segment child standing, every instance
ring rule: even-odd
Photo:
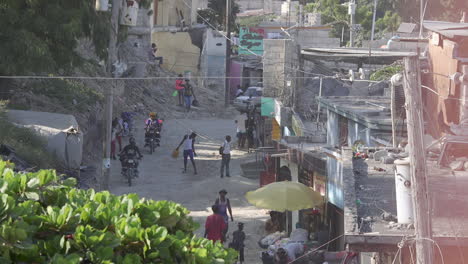
[[[229,247],[235,249],[239,254],[239,260],[241,264],[244,262],[244,246],[245,234],[243,230],[243,228],[244,224],[240,222],[238,224],[238,230],[234,231],[233,234],[233,239],[231,243],[230,242]]]

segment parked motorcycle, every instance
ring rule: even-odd
[[[150,153],[151,155],[160,144],[160,131],[154,127],[147,132],[145,140],[146,140],[146,144],[145,145],[149,147],[150,151]]]
[[[127,179],[129,187],[130,186],[132,185],[132,179],[138,177],[138,168],[137,170],[138,164],[138,159],[131,157],[127,158],[123,161],[122,172],[121,172],[123,177]]]

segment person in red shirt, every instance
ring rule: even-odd
[[[205,232],[204,237],[214,242],[218,241],[223,242],[224,234],[225,230],[227,227],[223,217],[219,214],[219,210],[217,205],[213,205],[212,208],[213,214],[207,217],[207,219],[205,225]]]
[[[183,106],[184,104],[184,82],[182,74],[179,74],[178,77],[175,82],[175,88],[178,93],[178,102],[179,102],[178,106]]]

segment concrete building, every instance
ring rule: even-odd
[[[152,5],[152,15],[150,16],[151,38],[151,42],[156,44],[158,48],[157,56],[163,57],[164,62],[162,66],[164,69],[189,76],[197,76],[199,71],[200,55],[202,44],[203,29],[195,29],[192,27],[196,24],[197,18],[197,7],[199,4],[198,0],[155,0]]]
[[[353,146],[356,141],[360,141],[365,145],[370,147],[383,146],[388,147],[392,145],[392,126],[391,117],[390,98],[380,96],[366,97],[340,96],[342,97],[323,97],[318,99],[321,106],[327,113],[327,144],[335,147],[339,149],[344,146]],[[406,131],[406,127],[401,125],[402,132]],[[406,138],[406,134],[402,133],[401,138]]]
[[[151,17],[152,21],[152,27],[153,31],[178,31],[184,28],[189,27],[195,24],[197,20],[197,15],[196,11],[199,4],[198,0],[154,0],[152,6],[153,13]]]
[[[225,75],[226,67],[225,63],[226,59],[226,38],[216,31],[211,29],[207,29],[204,36],[203,49],[201,53],[200,64],[200,68],[201,70],[200,75],[202,78],[202,83],[205,87],[209,87],[223,91],[225,86],[225,82],[223,80],[210,78],[206,79],[202,77],[221,77]]]
[[[468,40],[468,23],[457,23],[433,21],[424,21],[424,27],[431,32],[431,39],[427,51],[429,66],[428,73],[422,76],[423,87],[422,92],[427,112],[428,119],[432,121],[429,128],[430,134],[435,138],[439,138],[442,134],[451,133],[451,124],[458,125],[468,117],[468,90],[467,86],[468,64],[468,48],[466,44]],[[464,74],[465,78],[461,78]]]

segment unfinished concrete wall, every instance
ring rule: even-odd
[[[235,2],[239,5],[241,12],[248,10],[263,9],[264,7],[264,0],[236,0]]]
[[[210,87],[220,91],[224,91],[225,85],[224,79],[215,79],[211,77],[222,77],[225,76],[226,67],[225,64],[226,57],[225,55],[226,39],[222,35],[217,32],[210,29],[206,31],[204,41],[200,65],[200,73],[201,77],[209,77],[211,78],[202,78],[202,85],[206,87]]]
[[[268,39],[264,41],[264,49],[263,68],[264,96],[269,97],[278,97],[280,93],[284,88],[285,76],[285,40],[272,40]]]
[[[293,103],[293,93],[292,89],[297,85],[296,80],[296,76],[299,69],[298,49],[292,40],[272,40],[268,39],[264,41],[263,77],[264,87],[264,96],[269,97],[276,97],[287,106],[291,106]]]
[[[129,27],[127,39],[120,45],[119,52],[119,58],[123,63],[127,64],[127,68],[132,70],[134,77],[143,77],[147,75],[147,71],[146,67],[149,61],[149,52],[151,48],[151,27],[150,18],[148,15],[148,9],[140,8],[138,14],[137,25],[134,27]]]
[[[182,20],[186,26],[192,25],[192,17],[194,16],[196,8],[192,8],[192,1],[188,0],[159,0],[154,2],[154,12],[156,16],[155,21],[155,27],[166,27],[171,26],[180,27],[183,25]]]
[[[157,44],[158,50],[156,56],[163,56],[164,63],[162,67],[167,70],[182,74],[187,71],[191,72],[191,75],[198,75],[198,68],[200,53],[200,49],[192,44],[191,38],[189,32],[177,32],[173,33],[169,32],[154,32],[152,35],[153,42]]]
[[[333,38],[329,37],[329,30],[298,30],[297,35],[297,40],[300,45],[304,48],[308,48],[315,47],[317,48],[322,47],[327,47],[331,48],[336,47],[340,47],[340,38]]]

